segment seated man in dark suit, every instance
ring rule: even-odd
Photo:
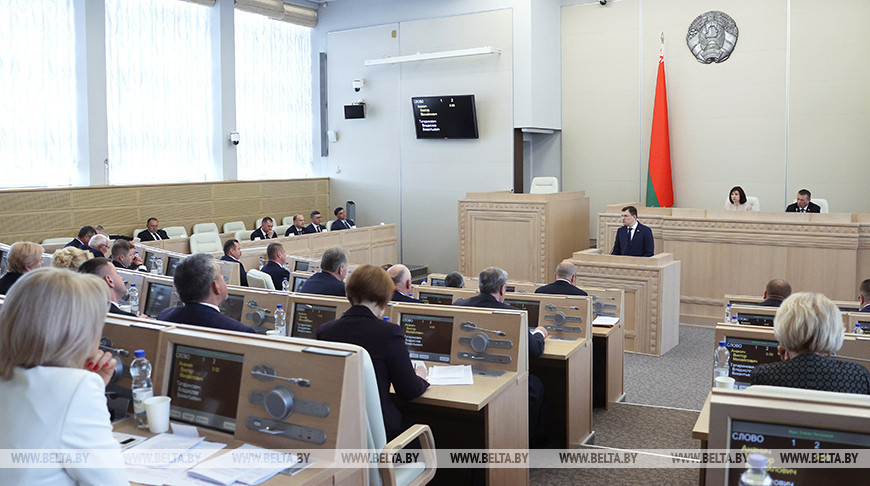
[[[211,255],[200,253],[186,258],[180,262],[176,268],[174,278],[174,285],[177,292],[184,305],[166,308],[158,314],[158,319],[164,321],[237,331],[255,333],[254,329],[222,314],[219,309],[219,304],[225,300],[228,294],[226,283],[217,264]]]
[[[284,236],[298,236],[304,234],[305,227],[304,226],[304,216],[300,213],[296,213],[293,217],[293,223],[287,230]]]
[[[556,280],[553,283],[537,288],[534,293],[544,294],[573,295],[585,296],[589,294],[574,285],[576,273],[576,267],[571,261],[566,259],[561,262],[557,267],[554,275]]]
[[[220,260],[238,263],[240,267],[240,286],[248,286],[246,271],[242,263],[238,260],[241,256],[242,252],[239,241],[235,239],[231,239],[226,241],[223,247],[224,254],[220,259]]]
[[[136,253],[135,246],[127,240],[117,240],[111,249],[112,262],[115,267],[130,270],[136,270],[147,271],[141,259]]]
[[[870,313],[870,279],[866,279],[859,285],[859,312]]]
[[[137,236],[141,241],[154,241],[170,239],[164,230],[159,229],[159,222],[157,218],[151,217],[146,221],[146,230],[140,232]]]
[[[345,290],[344,281],[348,272],[348,252],[342,248],[331,248],[326,250],[323,254],[320,267],[321,271],[308,278],[298,292],[304,293],[339,296],[345,296]]]
[[[95,258],[106,258],[107,254],[109,251],[109,239],[106,235],[100,234],[95,234],[89,241],[88,246],[88,250],[93,254]]]
[[[96,233],[95,229],[91,226],[83,226],[79,231],[77,237],[67,243],[64,247],[69,247],[71,246],[82,250],[89,251],[89,245],[90,240]]]
[[[282,285],[284,280],[290,278],[290,272],[282,266],[286,263],[286,256],[283,244],[275,242],[268,245],[267,250],[267,256],[268,262],[260,270],[269,275],[272,279],[275,289],[282,290]]]
[[[453,305],[501,309],[514,309],[504,302],[508,275],[506,271],[497,267],[488,267],[479,273],[479,295],[456,301]],[[542,408],[544,392],[543,384],[539,378],[530,374],[529,379],[529,441],[531,446],[540,445],[541,440],[545,440],[545,428],[543,424],[543,412]],[[538,327],[530,331],[528,342],[530,359],[541,357],[543,353],[548,332],[544,327]]]
[[[334,214],[336,218],[333,222],[330,231],[335,231],[355,228],[355,224],[352,220],[346,219],[346,213],[344,207],[338,207],[334,210]]]
[[[411,274],[409,270],[405,265],[399,264],[390,267],[387,271],[392,279],[395,288],[391,300],[398,302],[423,303],[423,301],[414,298],[410,296],[411,290]]]
[[[622,218],[623,226],[618,229],[611,255],[618,255],[648,257],[654,256],[654,243],[652,231],[646,226],[637,222],[637,209],[633,206],[627,206],[622,209]]]
[[[780,279],[773,279],[767,283],[766,288],[763,294],[764,300],[759,305],[764,306],[779,307],[782,303],[784,299],[791,295],[792,291],[790,284],[784,280]]]
[[[135,314],[120,309],[118,303],[126,295],[127,291],[123,278],[118,274],[117,269],[107,258],[94,258],[83,263],[77,270],[80,273],[95,275],[105,281],[110,290],[110,306],[108,312],[114,314],[130,316],[136,317]]]
[[[277,238],[278,236],[273,229],[274,225],[274,221],[270,216],[262,218],[260,227],[252,232],[250,239],[253,241],[259,239],[266,239]]]
[[[811,202],[811,194],[809,190],[805,189],[802,189],[798,191],[795,203],[790,204],[785,211],[788,212],[815,213],[821,213],[821,207]]]
[[[303,233],[305,234],[316,233],[320,233],[326,231],[326,227],[321,224],[322,220],[322,216],[320,212],[315,210],[310,213],[310,218],[313,222],[306,226],[305,225]]]
[[[463,276],[457,271],[453,271],[446,275],[444,282],[445,287],[458,288],[465,288],[464,280]]]

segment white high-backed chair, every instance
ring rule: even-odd
[[[244,230],[236,231],[235,234],[235,239],[236,239],[241,242],[242,241],[249,241],[251,240],[250,236],[253,230],[252,230],[242,229]]]
[[[146,231],[146,228],[138,228],[136,229],[135,229],[132,235],[133,238],[138,238],[138,236],[141,232]]]
[[[752,211],[761,211],[761,208],[759,198],[754,196],[746,196],[747,200],[747,202],[751,204]]]
[[[41,243],[43,245],[49,245],[64,244],[73,240],[76,237],[54,237],[52,238],[48,238],[44,239]]]
[[[288,229],[289,229],[290,225],[278,225],[280,226],[275,226],[273,229],[275,232],[279,237],[283,237]]]
[[[815,199],[811,199],[811,201],[820,206],[820,212],[823,213],[829,213],[829,206],[828,201],[827,199],[817,198],[813,198]]]
[[[185,228],[181,226],[171,226],[164,228],[164,230],[170,239],[175,238],[184,238],[188,236],[188,234]]]
[[[328,220],[326,224],[326,231],[331,231],[332,229],[332,224],[333,224],[335,220]]]
[[[243,221],[231,221],[233,222],[228,222],[223,225],[223,233],[233,233],[238,231],[247,230]]]
[[[192,231],[193,234],[206,233],[219,233],[218,226],[214,223],[198,223],[193,226]]]
[[[530,191],[531,194],[544,194],[559,193],[559,183],[557,177],[545,176],[533,178],[531,182]]]
[[[223,248],[219,233],[206,232],[204,233],[195,233],[191,236],[189,241],[191,253],[210,253],[221,252]]]
[[[291,215],[283,218],[282,223],[282,225],[289,226],[293,224],[293,215]]]
[[[271,290],[276,290],[274,284],[270,275],[259,270],[252,269],[247,271],[247,278],[249,287]]]

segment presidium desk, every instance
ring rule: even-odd
[[[673,253],[674,259],[681,261],[680,323],[713,326],[722,319],[726,295],[761,295],[769,279],[783,278],[791,284],[793,291],[808,291],[819,292],[834,300],[854,301],[861,281],[870,277],[870,214],[833,213],[827,214],[808,214],[777,212],[741,212],[680,208],[652,208],[638,207],[639,221],[652,228],[657,252]],[[612,247],[617,229],[621,226],[620,211],[625,204],[607,205],[606,212],[599,214],[598,247],[608,252]]]
[[[589,247],[589,201],[584,192],[566,192],[550,194],[516,194],[506,191],[498,192],[468,193],[465,199],[459,201],[459,271],[464,275],[476,275],[486,267],[497,266],[507,271],[511,280],[541,283],[549,281],[558,263],[575,252]]]

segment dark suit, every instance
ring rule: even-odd
[[[116,268],[121,269],[133,271],[137,270],[137,267],[131,264],[131,266],[129,267],[125,267],[122,263],[118,261],[112,260],[112,263]]]
[[[337,220],[333,221],[330,231],[336,231],[340,230],[351,229],[355,224],[352,220],[346,219],[344,220]]]
[[[338,296],[345,297],[345,290],[344,283],[329,273],[322,271],[313,275],[307,279],[298,292],[313,294]]]
[[[391,300],[396,302],[419,303],[423,303],[423,301],[407,296],[396,290],[394,290]]]
[[[870,313],[870,304],[868,304],[859,310],[859,312],[866,313]]]
[[[805,353],[797,356],[788,361],[771,363],[759,365],[751,372],[750,381],[752,385],[768,385],[847,393],[870,394],[870,371],[858,364],[824,357],[814,353]]]
[[[106,258],[106,257],[103,253],[96,249],[89,247],[86,250],[93,254],[94,258]]]
[[[809,202],[805,212],[810,213],[821,213],[821,207],[815,204],[816,203]],[[785,212],[800,212],[799,208],[797,203],[793,203],[786,207]]]
[[[160,312],[158,316],[158,320],[177,323],[195,325],[205,327],[252,333],[256,332],[253,328],[222,314],[217,310],[209,306],[198,303],[191,303],[181,306],[169,307]]]
[[[289,279],[291,273],[275,261],[270,261],[260,270],[263,272],[268,274],[272,279],[275,289],[282,290],[282,283],[285,278]]]
[[[757,304],[760,306],[779,307],[782,303],[783,301],[779,299],[771,298],[769,298]]]
[[[489,294],[479,294],[472,297],[456,301],[453,305],[461,306],[478,307],[500,309],[507,309],[516,310],[508,304],[499,301],[493,296]],[[536,358],[543,354],[545,344],[543,336],[539,333],[531,333],[528,340],[529,346],[529,357]]]
[[[645,225],[637,223],[634,236],[629,241],[629,231],[627,226],[623,226],[618,229],[613,249],[611,255],[617,255],[648,257],[654,256],[654,243],[652,231]]]
[[[261,228],[257,228],[257,229],[253,231],[250,238],[252,242],[258,238],[263,239],[270,239],[263,232]],[[275,238],[279,237],[277,233],[273,231],[273,236],[270,238]]]
[[[90,247],[79,240],[78,238],[74,238],[73,240],[64,245],[64,248],[72,246],[73,247],[83,250],[90,250]]]
[[[219,260],[238,263],[240,267],[240,286],[248,286],[246,271],[242,263],[228,255],[223,255]]]
[[[8,271],[0,280],[0,294],[5,295],[16,281],[24,274],[18,272]]]
[[[305,226],[303,230],[303,234],[317,233],[324,232],[327,228],[323,225],[316,225],[313,223],[308,224],[310,225]],[[319,226],[319,231],[318,229]]]
[[[137,236],[141,241],[156,241],[151,232],[145,230],[140,232]],[[157,233],[160,240],[169,239],[169,238],[165,231],[159,229]]]
[[[297,236],[304,234],[305,230],[305,227],[301,228],[297,228],[295,225],[291,225],[286,231],[284,236],[288,236],[292,235]]]
[[[587,292],[586,292],[572,284],[566,280],[560,279],[550,284],[542,286],[536,289],[534,293],[541,294],[568,295],[588,296]]]
[[[390,395],[390,384],[394,388],[396,396],[402,400],[412,400],[423,394],[429,385],[427,381],[417,376],[411,363],[401,327],[378,319],[366,306],[352,306],[340,319],[321,325],[316,332],[317,339],[358,345],[366,349],[371,357],[377,382],[384,422],[388,440],[397,436],[407,428],[403,423],[402,414],[394,404]]]
[[[112,314],[136,317],[136,314],[129,312],[120,309],[116,303],[112,302],[110,305],[109,311],[108,312]]]

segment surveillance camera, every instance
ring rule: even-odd
[[[600,5],[604,6],[605,4],[606,6],[607,1],[608,0],[599,0]]]
[[[238,132],[230,132],[228,138],[228,139],[232,144],[237,146],[239,144],[240,140],[240,136]]]
[[[364,79],[356,79],[355,81],[354,79],[352,85],[355,92],[359,92],[364,85],[365,84]]]

